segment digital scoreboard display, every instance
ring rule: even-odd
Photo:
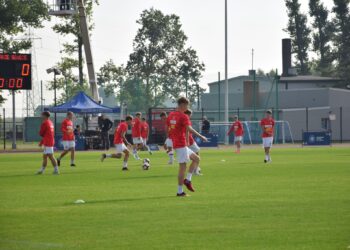
[[[0,53],[0,89],[15,90],[29,90],[32,88],[31,75],[31,54],[8,54]]]

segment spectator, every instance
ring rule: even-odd
[[[80,125],[76,125],[76,128],[74,130],[74,135],[78,137],[82,135],[81,133],[81,129]]]
[[[205,115],[203,118],[201,132],[202,130],[202,134],[208,134],[210,131],[210,122]]]
[[[109,150],[110,146],[109,135],[108,133],[109,131],[113,126],[113,125],[112,121],[108,119],[105,115],[102,115],[99,124],[99,129],[101,130],[101,134],[102,148],[105,150]]]

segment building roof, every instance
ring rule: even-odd
[[[288,82],[289,83],[323,83],[327,82],[331,83],[338,82],[342,81],[342,79],[330,77],[325,77],[310,75],[300,75],[298,76],[294,76],[282,77],[280,78],[280,82],[284,83]]]
[[[247,78],[251,79],[253,77],[246,75],[241,75],[239,76],[228,78],[228,81],[240,79],[247,79]],[[256,78],[256,80],[270,80],[270,78],[266,76],[257,75]],[[213,81],[215,82],[208,83],[208,85],[218,84],[218,81]],[[221,83],[225,81],[225,79],[221,79],[220,81]]]

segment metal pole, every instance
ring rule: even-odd
[[[276,79],[275,77],[276,81],[275,79],[276,83],[276,118],[275,116],[276,120],[279,120],[279,91],[278,86],[279,88],[278,84],[279,85],[278,73],[278,69],[276,69]]]
[[[13,126],[12,133],[13,131],[12,142],[12,149],[16,149],[16,122],[15,105],[15,92],[16,91],[12,90],[12,100],[13,108],[12,106],[13,110]]]
[[[221,83],[220,85],[221,78],[220,80],[221,76],[219,71],[218,73],[218,110],[219,112],[218,119],[219,117],[218,121],[222,120],[221,119]]]
[[[199,88],[199,84],[197,84],[197,109],[199,112],[200,108],[200,99]]]
[[[254,69],[253,72],[253,114],[254,118],[253,119],[254,121],[257,120],[256,107],[256,73]]]
[[[188,98],[188,82],[186,80],[186,91],[185,89],[186,93],[186,98]]]
[[[54,71],[54,104],[55,108],[57,104],[56,87],[57,87],[56,84],[56,74]],[[55,111],[54,116],[54,135],[56,138],[56,127],[57,115]]]
[[[3,108],[3,138],[4,136],[3,141],[3,147],[5,151],[6,149],[6,122],[5,118],[6,120],[5,112],[5,108]]]
[[[40,86],[41,88],[40,92],[41,90],[41,111],[42,113],[44,109],[43,105],[44,107],[43,100],[44,100],[43,97],[43,84],[42,79],[40,83],[42,85]]]
[[[228,85],[228,32],[227,13],[227,0],[225,0],[225,121],[228,125],[229,119],[229,109],[228,90],[229,90]],[[229,143],[229,139],[226,135],[225,140],[225,144],[228,145]]]
[[[306,107],[306,132],[310,131],[309,130],[309,109],[310,108]]]
[[[342,126],[343,120],[343,109],[344,108],[340,107],[340,121],[339,119],[340,125],[340,143],[343,143],[343,124]]]

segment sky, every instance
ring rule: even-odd
[[[207,83],[217,80],[219,71],[224,78],[225,58],[224,0],[99,0],[100,4],[96,6],[94,14],[95,28],[92,33],[91,40],[95,67],[97,71],[107,60],[112,59],[117,65],[126,64],[129,55],[132,51],[132,43],[138,28],[136,21],[143,10],[153,7],[162,11],[166,14],[175,14],[179,16],[185,33],[188,37],[187,45],[197,50],[200,60],[205,63],[206,69],[201,80],[201,86],[207,88]],[[239,75],[246,74],[252,66],[251,52],[254,48],[254,68],[260,68],[266,71],[277,68],[281,72],[282,65],[281,58],[281,39],[289,37],[283,30],[286,26],[288,20],[284,0],[228,0],[228,76],[233,77]],[[33,78],[41,80],[45,83],[52,79],[52,75],[46,75],[46,69],[56,64],[59,60],[63,42],[70,40],[58,35],[52,31],[51,27],[58,21],[58,17],[52,17],[50,22],[45,22],[42,29],[33,30],[36,39],[34,44],[36,71]],[[18,116],[24,114],[24,93],[16,96],[16,111]],[[53,103],[53,92],[44,88],[45,104]],[[307,12],[308,8],[308,0],[300,0],[302,7],[302,11]],[[12,103],[10,98],[5,104],[5,108],[11,112]],[[331,9],[333,0],[323,0],[327,7]],[[84,73],[88,74],[85,66]],[[36,80],[35,84],[40,85]]]

